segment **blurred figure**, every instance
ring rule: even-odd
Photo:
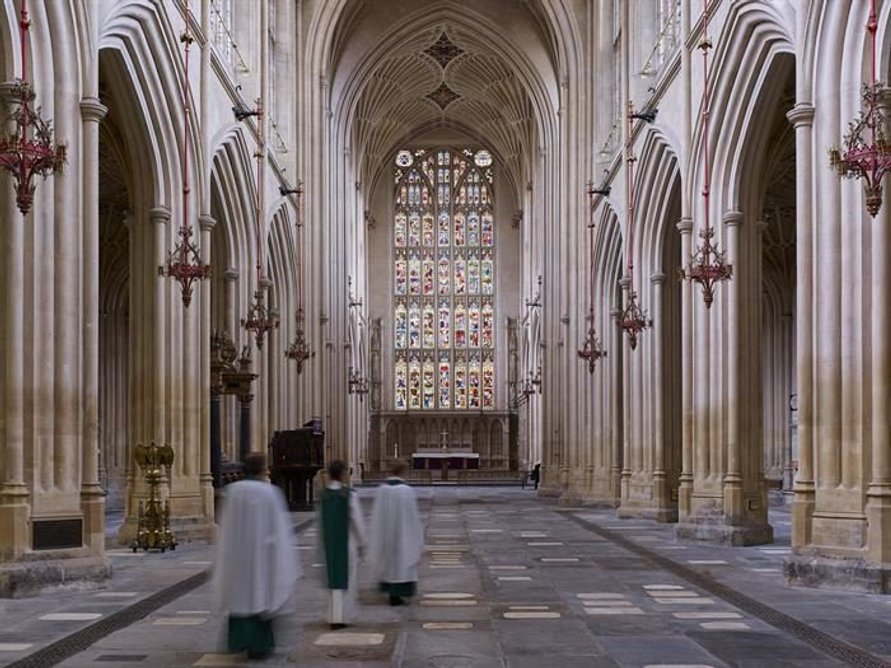
[[[293,610],[295,585],[300,573],[293,528],[284,497],[280,489],[268,483],[265,477],[267,467],[265,454],[257,452],[246,455],[244,463],[245,479],[228,485],[225,491],[214,580],[219,605],[228,615],[227,644],[230,652],[246,651],[249,658],[260,659],[268,657],[274,649],[273,620]]]
[[[415,594],[418,577],[418,570],[423,544],[423,530],[415,492],[401,477],[407,468],[404,462],[396,461],[391,468],[392,476],[377,489],[372,517],[371,534],[371,557],[375,575],[381,589],[389,594],[389,605],[401,605],[405,603],[404,598]]]
[[[320,561],[325,564],[325,585],[328,590],[327,620],[332,629],[343,628],[355,611],[358,589],[357,564],[363,555],[365,543],[364,521],[358,497],[355,491],[342,483],[346,465],[341,461],[335,460],[327,468],[328,480],[320,501],[319,522],[319,541],[323,553]]]
[[[541,473],[541,463],[536,463],[531,474],[531,479],[534,484],[534,489],[537,490],[539,485]]]

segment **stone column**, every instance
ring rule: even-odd
[[[682,520],[692,512],[693,470],[695,439],[693,424],[693,344],[692,340],[693,324],[693,294],[694,286],[686,280],[681,290],[681,334],[682,356],[682,454],[681,471],[679,477],[678,503],[679,519]],[[692,238],[693,222],[691,217],[683,217],[676,226],[681,235],[682,259],[686,263],[692,254]]]
[[[0,234],[6,289],[0,296],[5,296],[0,324],[4,343],[1,354],[5,358],[2,365],[4,410],[2,439],[3,447],[3,480],[0,489],[0,560],[13,560],[30,548],[30,494],[24,478],[24,401],[25,327],[23,289],[25,283],[24,270],[24,226],[28,223],[16,208],[11,178],[3,171],[0,175],[0,185],[4,190],[3,225],[0,225]],[[0,98],[8,107],[11,100],[11,83],[0,84]]]
[[[812,520],[815,507],[814,442],[813,438],[814,402],[814,381],[813,366],[815,350],[813,344],[814,310],[812,301],[814,288],[813,265],[814,260],[813,213],[813,195],[811,189],[811,180],[814,168],[812,142],[814,109],[812,105],[798,102],[786,116],[795,127],[796,153],[796,269],[797,273],[796,310],[797,323],[795,347],[797,358],[799,467],[793,487],[794,495],[792,506],[792,549],[800,549],[812,541]]]
[[[82,149],[81,174],[83,194],[82,242],[82,295],[83,341],[81,354],[83,362],[83,382],[81,507],[84,520],[84,540],[94,553],[103,552],[105,539],[105,494],[100,484],[98,467],[99,455],[99,358],[99,226],[98,125],[108,111],[96,98],[84,98],[80,104],[82,119]]]
[[[740,328],[760,326],[758,323],[745,323],[742,315],[744,307],[741,301],[745,281],[758,280],[740,266],[741,258],[739,237],[744,215],[737,211],[727,211],[723,218],[727,258],[734,266],[734,275],[727,286],[724,324],[727,338],[726,391],[723,398],[726,403],[727,424],[726,463],[722,482],[724,522],[727,526],[737,526],[743,523],[744,509],[740,425],[742,421],[740,414],[746,408],[742,404],[743,392],[740,386],[741,378],[740,365],[747,363],[740,339]]]
[[[889,246],[891,238],[887,231],[891,216],[891,205],[886,201],[878,216],[868,224],[872,224],[871,256],[871,363],[872,370],[871,395],[871,474],[867,490],[866,512],[868,521],[867,549],[871,560],[880,563],[891,563],[891,424],[888,419],[891,414],[891,345],[888,340],[891,335],[891,308],[888,303],[887,292],[891,283],[891,250]],[[891,91],[884,89],[881,101],[883,109],[887,114]]]
[[[214,481],[212,474],[210,445],[212,428],[208,421],[213,418],[208,414],[210,399],[210,338],[213,325],[211,321],[211,303],[212,295],[211,280],[201,283],[198,289],[198,303],[200,314],[196,344],[200,349],[199,376],[195,381],[198,387],[198,405],[199,423],[196,430],[198,441],[196,445],[197,469],[200,493],[203,500],[205,517],[212,521],[214,517],[214,497],[213,493]],[[199,220],[202,262],[212,265],[211,249],[212,245],[211,235],[216,222],[214,218],[207,214],[200,214]],[[208,50],[206,46],[202,50],[202,77],[206,75],[204,64],[205,54]],[[219,444],[220,419],[218,406],[218,414],[216,418],[217,442]],[[205,21],[208,10],[206,4],[202,13],[202,26]],[[207,179],[204,188],[209,190],[209,179]]]
[[[610,438],[611,442],[611,453],[610,474],[614,505],[618,506],[622,497],[623,463],[623,444],[624,440],[622,419],[623,413],[623,371],[625,358],[623,344],[623,331],[621,327],[622,308],[615,308],[610,313],[611,325],[610,330],[611,334],[610,349],[612,353],[611,371],[612,375],[611,384],[612,390],[611,411],[610,420],[612,427]]]
[[[224,314],[223,319],[224,327],[235,342],[239,340],[239,318],[237,310],[238,302],[238,281],[240,274],[237,268],[228,268],[223,273],[225,294],[224,299]],[[237,452],[236,446],[238,429],[236,411],[233,406],[231,398],[222,404],[221,421],[221,449],[229,459],[235,460]]]
[[[651,275],[650,279],[653,287],[651,293],[652,300],[653,328],[652,384],[650,390],[654,404],[653,411],[654,421],[651,429],[653,450],[653,503],[656,520],[664,522],[675,519],[667,482],[665,442],[664,428],[665,424],[665,407],[663,378],[666,373],[664,355],[664,339],[666,335],[663,305],[663,294],[666,277],[664,273],[659,272]]]

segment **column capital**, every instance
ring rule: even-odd
[[[211,216],[202,213],[199,217],[199,225],[202,232],[210,232],[215,226],[217,221]]]
[[[631,279],[629,276],[625,276],[619,279],[619,283],[620,287],[624,290],[628,290],[631,286]]]
[[[17,86],[17,82],[13,81],[8,81],[0,83],[0,101],[8,105],[14,102],[18,98],[14,95],[15,87]]]
[[[742,225],[744,218],[743,212],[735,211],[731,210],[724,213],[722,217],[722,221],[726,227],[732,227]]]
[[[676,225],[676,227],[681,234],[688,234],[692,233],[694,225],[692,217],[686,216],[682,217]]]
[[[231,282],[238,280],[240,273],[237,268],[229,268],[224,271],[222,275],[225,280]]]
[[[815,111],[815,107],[811,104],[807,103],[797,103],[791,110],[787,112],[786,117],[796,129],[800,127],[811,127],[813,123],[813,119]]]
[[[268,278],[264,278],[259,281],[259,288],[263,290],[269,290],[273,285],[272,281]]]
[[[96,97],[84,97],[79,104],[83,121],[98,123],[104,118],[109,109]]]
[[[618,320],[621,318],[622,314],[622,310],[620,309],[612,309],[609,313],[610,317],[614,319],[614,320]]]
[[[652,284],[657,285],[661,285],[665,283],[666,279],[666,274],[661,272],[656,272],[651,275],[650,280]]]
[[[165,224],[170,221],[172,216],[170,208],[166,206],[157,206],[159,207],[154,207],[149,210],[149,217],[152,223]]]

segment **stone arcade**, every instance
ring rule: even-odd
[[[355,478],[378,476],[392,456],[410,457],[446,446],[499,480],[512,480],[541,462],[541,495],[568,506],[613,507],[617,516],[674,524],[679,539],[741,546],[771,543],[770,503],[791,503],[791,552],[784,567],[791,581],[891,592],[891,252],[888,203],[869,215],[861,181],[839,179],[825,151],[842,145],[870,72],[870,0],[710,0],[708,91],[700,50],[705,23],[699,0],[491,0],[412,3],[401,0],[195,0],[29,1],[28,72],[40,111],[68,152],[63,172],[36,181],[35,203],[26,216],[16,209],[15,182],[7,170],[0,179],[0,594],[21,595],[51,583],[108,578],[107,548],[130,543],[145,490],[132,455],[138,444],[169,444],[177,453],[167,482],[172,520],[180,542],[206,540],[215,530],[210,444],[210,345],[213,332],[225,332],[253,363],[249,432],[254,446],[269,444],[273,433],[322,418],[327,458],[347,459]],[[705,208],[734,272],[706,310],[697,285],[675,279],[699,243]],[[176,282],[158,276],[185,216],[212,277],[196,284],[191,306],[184,308]],[[22,64],[18,0],[0,2],[0,88],[8,114]],[[237,463],[243,412],[235,395],[220,397],[222,458]],[[280,323],[259,350],[241,326],[256,291]],[[891,64],[891,3],[876,3],[876,77],[887,80]],[[632,286],[651,323],[633,351],[620,326]],[[607,354],[590,369],[578,356],[591,326]],[[283,355],[290,341],[303,334],[313,354],[300,369]],[[188,71],[179,37],[187,25],[195,41]],[[189,73],[191,114],[182,107],[184,73]]]

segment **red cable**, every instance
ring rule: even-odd
[[[703,0],[703,18],[704,22],[703,33],[703,81],[704,87],[703,91],[702,130],[702,148],[705,169],[703,193],[705,208],[705,229],[707,234],[710,228],[710,213],[709,209],[710,191],[710,159],[708,147],[709,133],[710,99],[709,95],[708,34],[709,12],[708,14],[709,0]]]
[[[189,129],[191,114],[189,97],[190,91],[189,68],[189,57],[191,36],[190,32],[189,5],[189,0],[185,0],[185,15],[184,52],[184,76],[183,93],[184,115],[184,129],[182,169],[183,173],[183,227],[187,229],[190,227],[188,197],[190,190],[188,163],[189,149]]]

